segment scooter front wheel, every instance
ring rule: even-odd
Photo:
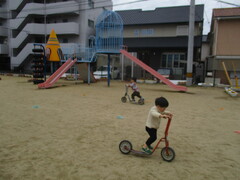
[[[124,104],[125,103],[127,102],[127,98],[125,96],[121,98],[121,100]]]
[[[132,149],[132,145],[130,141],[126,140],[122,140],[124,141],[121,141],[119,145],[119,149],[121,152],[121,153],[125,154],[129,154],[130,153]]]
[[[161,155],[163,159],[164,160],[168,162],[171,162],[175,157],[175,153],[173,149],[169,147],[164,147],[161,152]]]

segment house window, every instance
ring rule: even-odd
[[[167,57],[166,53],[165,55],[164,53],[162,56],[161,66],[164,67],[166,67]]]
[[[179,60],[180,56],[179,58],[180,55],[178,54],[174,54],[173,65],[173,67],[177,68],[178,66],[179,68]]]
[[[173,63],[173,54],[168,54],[167,59],[167,64],[166,62],[167,68],[171,68]]]
[[[141,32],[142,35],[145,36],[149,36],[154,35],[154,30],[152,29],[142,29]]]
[[[177,26],[176,35],[179,36],[187,36],[188,34],[188,26],[187,25],[183,25],[181,26]]]
[[[166,68],[174,68],[185,67],[183,66],[187,63],[185,59],[185,54],[181,53],[163,53],[162,56],[161,67]]]
[[[154,34],[154,29],[134,29],[133,32],[134,36],[138,37],[141,36],[153,36]]]
[[[89,19],[88,20],[88,27],[94,28],[94,21]]]

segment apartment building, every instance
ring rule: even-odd
[[[10,62],[8,50],[9,50],[8,47],[7,42],[8,44],[8,28],[7,30],[8,22],[8,14],[6,10],[7,9],[7,5],[6,0],[1,0],[0,3],[0,69],[5,69],[5,70],[9,69],[10,65]]]
[[[0,65],[0,70],[4,70],[9,69],[17,71],[28,71],[30,68],[30,62],[32,58],[33,43],[40,43],[45,44],[52,29],[54,29],[57,35],[59,41],[62,47],[67,46],[72,46],[81,44],[83,46],[88,46],[89,40],[90,37],[95,34],[95,24],[98,17],[104,9],[112,10],[112,0],[106,0],[102,1],[94,0],[4,0],[0,2],[0,58],[1,56]]]

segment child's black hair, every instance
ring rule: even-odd
[[[166,98],[162,97],[159,97],[155,99],[155,103],[156,107],[157,105],[161,107],[168,107],[169,105],[168,100]]]
[[[137,78],[135,77],[130,78],[135,82],[136,82]]]

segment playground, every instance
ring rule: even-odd
[[[1,121],[0,130],[0,179],[13,179],[38,180],[47,179],[52,180],[87,179],[163,179],[238,179],[240,166],[240,134],[234,132],[240,130],[239,111],[240,104],[239,97],[232,97],[225,93],[223,88],[207,87],[188,87],[188,92],[179,92],[163,84],[138,84],[140,91],[145,100],[145,104],[140,106],[135,104],[121,102],[121,98],[124,93],[126,82],[112,80],[110,88],[104,80],[89,85],[85,83],[77,83],[73,81],[66,81],[61,79],[55,83],[55,87],[47,89],[41,89],[29,82],[27,77],[1,76],[0,85],[1,92],[0,96],[1,102],[0,107],[1,111],[0,116]],[[153,155],[148,157],[141,157],[129,155],[123,155],[118,148],[119,142],[125,139],[132,141],[134,149],[139,149],[146,139],[145,123],[149,109],[153,106],[154,99],[160,96],[166,97],[170,102],[169,110],[174,114],[169,133],[170,146],[175,150],[176,156],[173,162],[164,162],[160,155],[161,149],[157,149]],[[161,137],[165,127],[165,121],[163,120],[157,136]]]

